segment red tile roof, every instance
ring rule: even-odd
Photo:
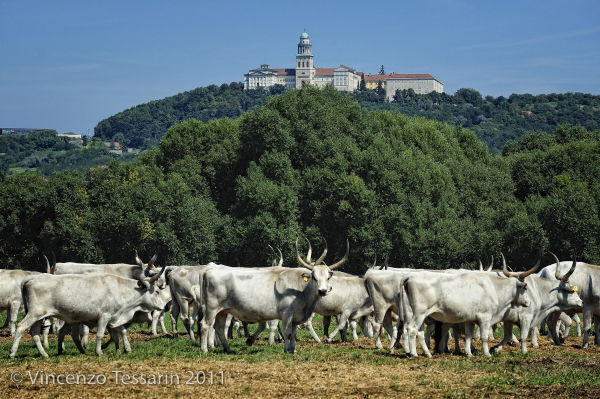
[[[274,69],[278,75],[290,76],[294,76],[295,74],[295,69],[287,68],[277,68],[279,69]]]
[[[432,75],[428,74],[400,74],[374,75],[370,75],[364,74],[364,78],[366,82],[372,82],[385,81],[388,79],[436,79]]]
[[[337,68],[316,68],[316,76],[333,76],[334,74],[334,70]]]

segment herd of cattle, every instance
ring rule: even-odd
[[[417,357],[417,342],[426,356],[431,356],[430,336],[436,331],[435,351],[446,352],[451,328],[457,349],[459,337],[464,337],[464,352],[471,357],[474,326],[478,326],[483,355],[489,356],[511,341],[520,342],[522,352],[526,353],[528,336],[536,348],[539,327],[547,324],[549,337],[556,345],[561,343],[561,327],[578,313],[583,312],[583,347],[588,347],[590,329],[595,323],[595,344],[600,345],[600,267],[576,261],[561,261],[552,253],[556,262],[539,270],[540,261],[531,269],[518,273],[510,271],[502,255],[502,269],[492,269],[493,263],[486,269],[479,262],[479,270],[456,269],[436,270],[400,268],[373,265],[362,277],[334,271],[348,261],[349,243],[342,259],[330,265],[324,263],[328,248],[314,261],[310,244],[305,258],[297,253],[296,260],[300,267],[284,267],[281,251],[271,266],[249,268],[231,267],[214,263],[194,266],[155,266],[156,255],[145,265],[136,253],[136,265],[118,264],[47,263],[47,273],[18,270],[0,270],[0,310],[7,310],[7,323],[14,341],[9,356],[15,357],[23,333],[28,329],[40,354],[47,358],[48,334],[52,327],[58,337],[58,354],[64,350],[64,337],[69,333],[80,352],[85,353],[89,328],[96,328],[96,352],[99,356],[111,341],[118,351],[121,341],[125,352],[132,351],[127,336],[127,326],[137,322],[150,322],[155,335],[159,322],[164,333],[164,311],[170,311],[174,337],[179,316],[191,338],[195,340],[194,327],[198,326],[201,350],[207,352],[209,346],[222,345],[226,352],[231,352],[228,342],[234,323],[258,323],[258,328],[251,336],[247,333],[247,342],[250,346],[266,327],[271,331],[269,341],[273,343],[276,335],[283,336],[285,353],[296,352],[296,331],[299,326],[305,326],[316,341],[321,342],[311,323],[314,314],[323,315],[325,338],[329,343],[339,331],[345,340],[347,327],[351,327],[354,340],[358,323],[364,335],[374,338],[376,348],[382,349],[381,337],[384,330],[389,337],[391,353],[401,343],[406,353]],[[488,340],[501,322],[504,329],[504,339],[490,350]],[[331,317],[337,317],[337,328],[328,335]],[[27,314],[16,326],[17,316],[22,310]],[[513,326],[519,327],[520,337],[513,336]],[[104,332],[109,332],[110,340],[103,345]]]

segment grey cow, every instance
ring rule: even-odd
[[[202,289],[204,316],[202,320],[202,332],[201,349],[207,353],[207,331],[213,325],[226,352],[231,353],[223,330],[227,312],[240,320],[248,322],[266,322],[276,319],[282,320],[284,333],[284,352],[295,353],[295,338],[297,326],[306,321],[313,312],[318,299],[328,294],[332,288],[330,281],[334,269],[345,263],[348,259],[349,245],[347,245],[346,253],[341,260],[330,266],[321,263],[312,265],[306,262],[297,254],[298,263],[304,268],[269,267],[259,268],[237,268],[224,266],[212,268],[206,272]]]
[[[163,309],[166,305],[160,294],[157,282],[164,270],[164,266],[160,272],[151,277],[141,277],[135,280],[109,274],[67,275],[51,275],[44,278],[34,277],[24,282],[22,286],[22,293],[27,314],[17,327],[10,354],[11,359],[15,356],[23,333],[29,329],[38,350],[43,357],[49,357],[41,344],[39,336],[43,319],[49,317],[57,317],[69,324],[86,324],[97,327],[96,354],[101,355],[102,338],[106,329],[111,328],[122,334],[125,329],[124,325],[130,321],[138,311],[150,312]],[[126,352],[131,349],[125,346]]]

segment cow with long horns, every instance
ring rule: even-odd
[[[117,331],[126,343],[125,329],[124,325],[132,320],[137,311],[150,312],[163,309],[166,304],[159,291],[167,284],[157,284],[165,268],[164,266],[159,272],[149,277],[140,277],[136,280],[108,274],[58,275],[50,275],[42,277],[34,277],[25,281],[21,288],[27,314],[17,327],[10,354],[11,359],[15,356],[23,333],[29,329],[38,350],[43,357],[49,357],[41,344],[39,336],[43,319],[50,317],[60,318],[70,325],[85,324],[91,327],[97,326],[96,345],[96,355],[102,355],[102,338],[107,328]],[[125,351],[130,350],[125,343]],[[77,349],[82,350],[79,344]]]
[[[327,248],[314,264],[307,262],[297,253],[297,260],[301,268],[272,267],[252,268],[218,267],[207,271],[204,277],[202,289],[203,309],[201,348],[204,353],[208,351],[207,335],[209,328],[214,326],[219,339],[227,353],[231,353],[223,328],[228,312],[241,321],[252,322],[265,322],[276,319],[282,320],[284,335],[284,352],[295,353],[295,338],[297,326],[305,322],[314,311],[316,301],[329,293],[331,289],[330,280],[334,270],[348,261],[349,246],[347,242],[346,253],[342,259],[328,267],[323,261],[327,253]]]
[[[577,291],[583,302],[583,336],[582,347],[587,348],[589,344],[589,330],[591,329],[593,319],[600,319],[600,266],[574,261],[564,261],[552,264],[543,268],[538,274],[542,277],[547,279],[560,280],[566,278],[570,284],[577,287]],[[553,339],[556,344],[561,344],[557,336],[556,327],[560,314],[559,312],[555,312],[549,317],[548,322],[549,327]],[[600,325],[597,321],[595,340],[596,345],[600,345]]]
[[[511,338],[513,325],[518,324],[520,328],[521,352],[527,354],[527,339],[530,332],[532,333],[532,346],[537,347],[537,338],[532,329],[553,312],[579,309],[583,306],[583,302],[577,293],[578,287],[569,283],[569,279],[575,270],[576,265],[574,262],[571,268],[566,274],[561,276],[556,268],[555,275],[556,280],[545,279],[535,274],[530,275],[522,280],[527,283],[527,289],[531,304],[526,307],[517,306],[510,309],[504,320],[504,340],[494,348],[497,353],[506,345]],[[506,259],[502,256],[504,271],[506,271]],[[558,265],[560,262],[555,254],[551,253]],[[511,277],[516,274],[507,272],[506,276]]]
[[[417,335],[426,355],[431,356],[422,336],[419,332],[426,318],[430,317],[438,321],[452,324],[465,323],[465,351],[468,356],[472,355],[471,349],[472,331],[473,324],[478,324],[481,330],[482,348],[484,355],[490,356],[488,344],[489,331],[492,325],[503,320],[508,311],[515,306],[529,306],[530,300],[527,291],[527,285],[523,280],[537,270],[537,266],[527,271],[511,275],[517,278],[507,278],[503,276],[498,276],[494,273],[477,271],[451,274],[430,272],[422,272],[413,274],[406,278],[404,284],[410,308],[409,317],[405,320],[409,338],[411,356],[417,356],[416,347],[416,341]],[[506,268],[502,269],[505,275],[510,274]]]

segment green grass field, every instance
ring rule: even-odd
[[[27,335],[22,342],[15,360],[7,359],[12,340],[5,329],[0,332],[0,365],[2,369],[0,391],[3,398],[112,397],[188,397],[200,395],[204,397],[238,397],[242,395],[264,397],[389,397],[393,396],[461,398],[482,397],[518,397],[522,396],[600,398],[600,350],[594,346],[584,350],[579,348],[582,338],[571,336],[562,347],[553,346],[542,336],[539,348],[531,348],[528,354],[522,355],[516,347],[506,347],[502,354],[487,358],[479,356],[470,359],[460,355],[435,355],[431,360],[423,357],[415,359],[405,357],[400,349],[397,355],[374,349],[373,340],[361,336],[358,341],[341,343],[338,336],[335,343],[319,345],[312,340],[306,330],[299,330],[296,355],[284,355],[282,344],[268,345],[266,331],[254,346],[246,346],[244,338],[234,338],[231,342],[235,355],[225,355],[219,347],[204,355],[197,344],[183,334],[177,339],[166,336],[152,338],[145,327],[137,326],[130,329],[131,354],[116,353],[113,347],[107,349],[102,357],[95,356],[93,339],[85,355],[80,354],[68,336],[66,340],[66,354],[57,357],[55,336],[51,336],[49,359],[41,358]],[[47,375],[83,373],[104,374],[108,379],[106,384],[98,385],[81,384],[33,383],[27,378],[36,372]],[[115,370],[136,376],[177,375],[180,383],[171,381],[155,384],[124,384],[116,378]],[[25,376],[19,385],[10,380],[13,372]],[[314,324],[321,336],[319,318]],[[211,372],[214,381],[208,383]]]

